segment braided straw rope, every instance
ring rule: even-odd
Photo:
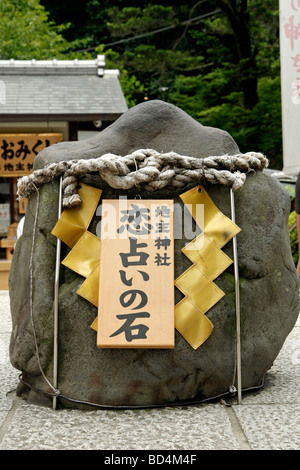
[[[22,177],[18,182],[18,199],[29,196],[34,190],[44,184],[52,181],[57,177],[63,176],[63,207],[73,207],[79,205],[81,200],[78,194],[78,180],[82,175],[96,173],[114,189],[128,189],[136,187],[152,192],[163,188],[168,189],[184,187],[186,184],[196,182],[200,183],[223,184],[229,186],[234,190],[241,188],[245,182],[246,174],[257,170],[261,171],[268,166],[268,160],[260,153],[251,152],[243,154],[215,156],[211,156],[204,158],[198,158],[180,155],[174,152],[160,153],[152,149],[141,149],[125,156],[120,156],[108,153],[94,159],[84,159],[64,161],[51,164],[43,169],[35,170],[32,174]]]

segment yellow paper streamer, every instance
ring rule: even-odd
[[[65,208],[60,218],[51,233],[63,241],[68,246],[72,248],[70,252],[62,262],[62,264],[86,278],[78,290],[78,294],[98,307],[98,298],[100,249],[101,243],[100,239],[87,230],[99,202],[102,192],[102,190],[81,183],[79,192],[82,202],[80,206],[75,208]]]
[[[189,259],[194,264],[175,280],[175,286],[186,296],[175,307],[175,324],[176,328],[195,350],[212,334],[213,326],[205,313],[225,295],[212,281],[225,270],[233,261],[220,249],[239,232],[240,228],[227,217],[219,211],[202,186],[198,186],[179,196],[189,210],[202,233],[181,250]],[[204,204],[204,212],[196,210],[198,204]]]
[[[78,207],[64,209],[60,218],[53,229],[51,233],[64,242],[67,246],[72,247],[76,244],[81,237],[86,231],[91,221],[98,204],[102,191],[102,190],[81,183],[80,188],[78,192],[81,198],[82,202]]]
[[[77,294],[84,298],[91,303],[97,307],[98,307],[98,297],[100,277],[100,263],[98,262],[93,270],[80,287],[77,292]]]
[[[198,309],[204,313],[207,311],[225,295],[223,291],[206,276],[200,271],[196,265],[192,265],[191,267],[186,270],[183,274],[176,279],[175,284]]]
[[[90,232],[86,231],[81,237],[73,248],[70,252],[62,262],[63,265],[76,272],[82,276],[87,278],[92,272],[96,266],[99,262],[100,256],[100,246],[101,242],[100,238]]]
[[[187,245],[181,250],[208,278],[212,280],[217,277],[232,264],[232,260],[223,252],[212,242],[208,238],[205,233],[202,233]]]
[[[186,296],[175,306],[175,324],[176,328],[195,350],[204,342],[211,333],[213,329],[213,326],[209,319],[194,305],[190,301]]]
[[[181,199],[184,203],[202,232],[204,232],[209,240],[214,243],[217,247],[221,248],[240,231],[240,228],[229,218],[222,213],[215,205],[204,188],[200,185],[180,195]],[[201,215],[199,216],[200,211],[197,211],[197,204],[204,204],[204,216],[202,221]]]

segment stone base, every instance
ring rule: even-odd
[[[175,337],[175,348],[171,350],[117,349],[96,349],[96,332],[89,327],[98,314],[97,308],[76,294],[83,281],[82,277],[62,266],[60,275],[58,387],[62,395],[78,401],[59,399],[60,407],[83,407],[85,402],[114,407],[152,406],[208,399],[228,393],[229,387],[235,382],[235,298],[233,265],[214,281],[225,292],[225,296],[206,314],[215,328],[208,339],[195,351],[176,330]],[[265,375],[272,365],[297,319],[299,311],[299,281],[291,253],[287,223],[290,207],[289,196],[278,182],[262,173],[248,175],[244,188],[235,192],[236,222],[242,231],[237,235],[240,282],[242,378],[242,389],[260,386]],[[141,148],[151,148],[164,152],[172,150],[180,154],[202,158],[207,156],[240,153],[229,134],[218,129],[204,127],[178,108],[160,101],[152,101],[132,108],[95,138],[80,142],[59,143],[43,150],[36,160],[35,169],[60,160],[80,158],[93,158],[108,152],[124,155]],[[33,303],[33,321],[38,345],[41,367],[51,383],[53,374],[53,303],[56,239],[50,234],[57,220],[58,194],[58,181],[40,188],[40,201],[34,250]],[[16,369],[21,370],[31,387],[49,392],[49,388],[42,376],[37,362],[30,311],[30,290],[29,267],[37,195],[33,193],[29,200],[23,234],[17,243],[10,271],[10,291],[13,328],[10,347],[11,362]],[[229,188],[218,185],[207,185],[206,190],[217,207],[230,218]],[[84,178],[84,182],[103,189],[102,198],[135,197],[136,191],[121,192],[111,189],[97,176]],[[175,279],[192,264],[180,251],[188,240],[184,238],[175,242]],[[175,191],[156,191],[155,198],[172,198],[180,204],[179,195],[189,187]],[[34,392],[27,393],[20,385],[18,392],[26,395],[30,401],[40,404],[41,398]],[[233,258],[232,245],[230,241],[223,250],[229,257]],[[94,234],[99,219],[95,216],[89,228]],[[52,406],[52,398],[42,398],[43,403]],[[144,192],[144,198],[153,198],[153,193]],[[62,259],[69,251],[64,245]],[[176,303],[181,298],[176,288]]]

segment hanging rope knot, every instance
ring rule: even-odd
[[[190,183],[215,184],[223,184],[229,186],[234,190],[240,189],[243,185],[249,172],[261,171],[268,166],[268,160],[262,153],[250,152],[243,154],[215,156],[200,158],[179,155],[173,151],[166,153],[160,153],[152,149],[139,149],[131,154],[123,156],[108,153],[94,159],[87,160],[83,159],[66,161],[51,164],[43,169],[35,170],[32,174],[22,177],[18,182],[18,199],[27,197],[37,188],[46,183],[51,182],[57,177],[63,176],[63,207],[76,207],[82,202],[78,193],[79,180],[83,175],[92,174],[99,174],[101,178],[113,188],[126,190],[135,187],[153,192],[164,188],[169,189],[181,188]]]

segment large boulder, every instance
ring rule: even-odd
[[[177,330],[174,349],[98,349],[96,345],[96,332],[89,327],[97,315],[97,308],[76,293],[84,279],[62,265],[60,275],[59,316],[58,387],[61,393],[58,404],[65,407],[88,407],[87,403],[110,406],[148,406],[201,400],[227,393],[234,380],[236,359],[235,346],[235,292],[233,264],[214,281],[226,294],[207,314],[215,328],[207,340],[195,351]],[[285,340],[295,324],[299,310],[299,281],[290,250],[287,222],[290,208],[289,196],[276,180],[261,172],[248,175],[243,188],[235,192],[236,222],[242,231],[237,235],[240,284],[241,322],[241,353],[242,389],[258,387],[280,351]],[[53,375],[53,344],[54,280],[57,239],[50,233],[57,222],[58,204],[58,181],[53,181],[40,187],[37,224],[34,239],[33,234],[37,197],[35,192],[30,195],[23,234],[17,242],[11,266],[9,284],[12,320],[10,355],[13,366],[22,372],[22,378],[30,387],[20,382],[17,393],[26,397],[29,402],[52,406],[52,399],[36,390],[51,391],[41,372],[41,368],[51,384]],[[64,160],[95,158],[109,152],[118,155],[126,155],[138,149],[151,148],[161,152],[175,151],[179,154],[197,157],[238,153],[239,149],[229,134],[219,129],[202,126],[179,108],[161,101],[150,101],[130,109],[112,125],[94,137],[85,141],[58,143],[44,150],[36,157],[34,169],[42,168],[51,163]],[[206,190],[218,208],[230,218],[229,188],[221,185],[207,185]],[[82,179],[87,184],[103,189],[103,199],[117,199],[121,193],[134,198],[135,191],[120,192],[109,187],[100,177],[87,176]],[[180,251],[187,240],[179,239],[175,241],[175,278],[192,264]],[[181,205],[180,195],[192,186],[175,190],[160,190],[155,193],[155,198],[171,198]],[[232,241],[224,247],[224,253],[233,258]],[[94,234],[99,218],[95,215],[89,228]],[[144,192],[143,197],[152,199],[153,193]],[[62,245],[62,258],[69,249]],[[176,289],[176,301],[180,300],[180,292]],[[29,263],[33,249],[32,270]]]

